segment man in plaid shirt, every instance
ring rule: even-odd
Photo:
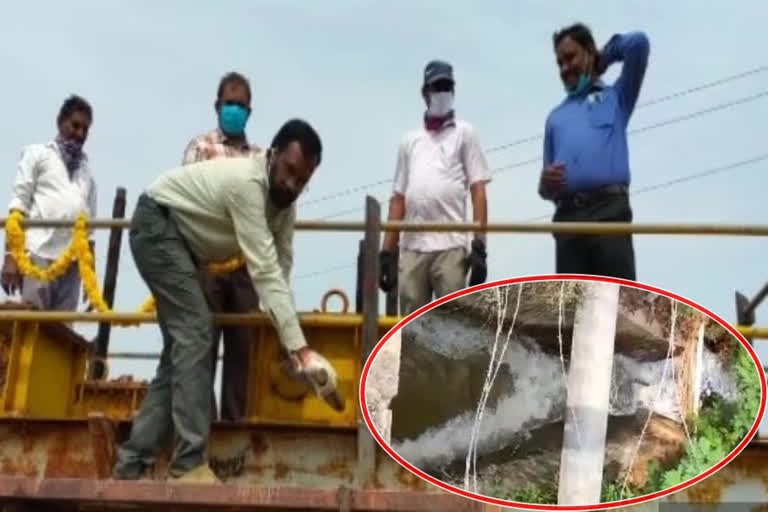
[[[183,165],[219,158],[230,158],[254,155],[263,151],[258,146],[250,144],[245,133],[245,126],[251,112],[251,93],[248,80],[239,73],[230,72],[221,79],[215,104],[219,125],[216,130],[197,136],[188,144],[183,157]],[[220,339],[223,332],[224,346],[222,373],[222,390],[220,419],[227,421],[238,421],[246,416],[249,365],[252,342],[252,328],[234,325],[222,327],[215,326],[213,332],[214,339],[212,349],[214,377]],[[258,310],[259,302],[246,268],[242,267],[236,271],[215,277],[206,271],[201,271],[202,284],[213,313],[231,312],[236,313],[246,313]]]

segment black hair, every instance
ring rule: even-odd
[[[221,99],[224,90],[228,85],[235,84],[243,86],[246,89],[249,99],[251,98],[251,93],[250,84],[247,78],[241,74],[236,72],[229,72],[222,77],[219,84],[217,94],[217,99]]]
[[[57,123],[60,124],[76,112],[84,113],[92,121],[92,107],[84,98],[73,94],[66,99],[60,108],[57,118]]]
[[[564,38],[569,37],[575,42],[590,53],[594,54],[598,53],[594,39],[590,29],[584,23],[576,23],[561,29],[553,34],[553,44],[555,51],[560,43]]]
[[[297,141],[300,145],[303,153],[305,157],[316,157],[318,167],[322,156],[322,143],[319,135],[311,125],[302,119],[291,119],[284,124],[273,138],[271,148],[278,153],[286,149],[292,142]]]

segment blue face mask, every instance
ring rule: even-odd
[[[221,129],[225,134],[237,136],[242,135],[244,132],[245,126],[249,117],[250,113],[247,109],[239,105],[233,104],[221,105],[219,112],[219,124]]]
[[[571,89],[567,86],[565,87],[566,91],[570,97],[574,97],[582,95],[588,88],[591,84],[591,75],[585,73],[581,73],[577,85]]]

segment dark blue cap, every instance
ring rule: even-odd
[[[437,60],[432,60],[426,66],[424,72],[424,84],[429,85],[437,81],[445,79],[450,80],[452,83],[454,80],[452,67],[448,62]]]

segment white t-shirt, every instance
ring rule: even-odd
[[[74,220],[83,210],[91,217],[97,217],[97,188],[87,158],[84,157],[80,166],[71,177],[61,157],[57,144],[52,141],[44,144],[33,144],[24,148],[16,173],[9,209],[17,209],[22,211],[28,219],[41,219]],[[30,253],[42,258],[55,259],[66,249],[72,238],[72,227],[44,228],[34,227],[26,231],[26,246]],[[93,234],[89,229],[91,239]]]
[[[474,127],[466,121],[456,121],[454,126],[449,126],[437,132],[428,132],[425,128],[409,131],[400,143],[394,181],[393,192],[405,197],[405,222],[467,222],[467,203],[469,189],[474,183],[491,181],[487,161]],[[400,237],[400,249],[423,252],[441,251],[469,245],[472,232],[427,232],[403,231]]]

